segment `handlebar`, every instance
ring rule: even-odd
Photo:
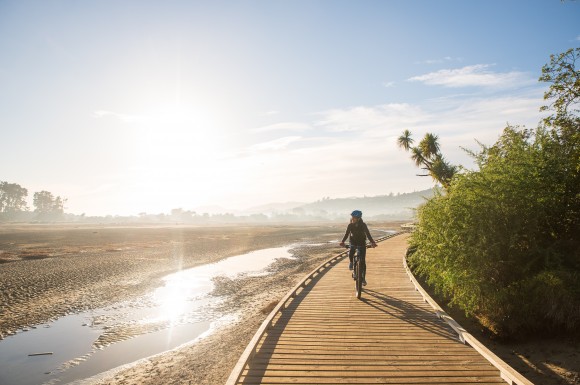
[[[346,249],[350,249],[351,245],[350,244],[346,244],[344,246]],[[365,246],[366,248],[370,248],[373,247],[372,244],[366,244]],[[362,246],[353,246],[356,247],[364,247]]]

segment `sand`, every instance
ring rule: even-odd
[[[58,227],[36,226],[0,226],[0,263],[0,292],[1,310],[0,333],[5,336],[23,328],[42,323],[69,313],[105,306],[141,295],[160,285],[160,278],[175,271],[264,248],[282,246],[297,242],[323,243],[316,246],[298,248],[293,251],[297,259],[281,260],[271,268],[272,274],[262,277],[248,277],[237,279],[218,278],[213,294],[225,298],[220,311],[237,314],[238,319],[196,342],[134,363],[83,382],[89,384],[223,384],[246,346],[271,309],[306,273],[341,250],[324,241],[340,239],[345,227],[342,223],[321,225],[197,227],[175,226],[168,227],[78,226],[66,225]],[[577,343],[563,339],[540,339],[520,344],[485,341],[493,351],[537,384],[580,384],[580,350]],[[380,224],[381,228],[398,229],[399,223]],[[476,334],[478,326],[464,325],[473,328],[472,334]]]

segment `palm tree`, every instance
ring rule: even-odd
[[[408,152],[411,146],[414,141],[411,137],[411,132],[407,129],[402,133],[404,134],[400,136],[397,141],[398,142],[398,146],[406,150]]]
[[[411,158],[415,163],[416,166],[419,167],[422,165],[426,165],[430,163],[429,162],[425,157],[422,151],[419,147],[412,147],[410,150],[412,154]]]
[[[421,141],[418,146],[412,147],[413,141],[410,130],[405,130],[401,136],[397,140],[398,146],[406,151],[411,152],[411,158],[417,167],[424,169],[427,173],[418,176],[430,176],[436,181],[440,183],[445,189],[449,188],[452,178],[458,172],[458,167],[450,164],[445,160],[440,152],[440,147],[438,141],[438,136],[428,133],[425,136]]]
[[[420,143],[419,146],[427,159],[431,159],[436,157],[440,150],[440,147],[438,141],[438,136],[434,135],[430,133],[427,133]]]
[[[432,178],[440,182],[445,189],[449,188],[451,180],[457,171],[457,167],[448,163],[441,155],[438,155],[434,162],[432,164],[429,172]]]

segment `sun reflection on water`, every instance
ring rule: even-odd
[[[155,310],[153,315],[142,321],[144,323],[167,323],[172,326],[190,322],[203,318],[203,314],[212,311],[205,306],[209,301],[208,296],[215,287],[211,279],[220,276],[234,277],[241,273],[249,276],[258,276],[269,273],[263,270],[276,258],[287,258],[291,256],[289,252],[290,247],[275,248],[258,250],[244,255],[230,258],[214,263],[180,271],[163,278],[164,285],[156,289],[151,295],[151,303]]]
[[[167,320],[174,324],[182,316],[185,311],[188,296],[184,291],[183,287],[180,283],[176,284],[173,282],[155,291],[154,298],[159,307],[159,320]]]
[[[186,322],[189,317],[189,313],[195,309],[194,301],[201,298],[212,290],[212,285],[210,277],[204,274],[204,269],[194,269],[177,272],[164,278],[165,284],[154,291],[152,295],[153,303],[158,308],[156,318],[149,320],[153,322],[167,321],[173,325]]]

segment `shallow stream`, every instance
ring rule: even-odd
[[[214,287],[212,279],[219,276],[233,277],[265,274],[264,270],[278,258],[292,258],[289,246],[261,250],[228,258],[219,262],[181,271],[162,278],[165,284],[142,298],[108,307],[63,317],[53,322],[40,325],[0,341],[0,385],[13,385],[63,384],[93,376],[106,371],[192,342],[234,318],[234,314],[224,315],[216,311],[221,299],[210,295]]]

